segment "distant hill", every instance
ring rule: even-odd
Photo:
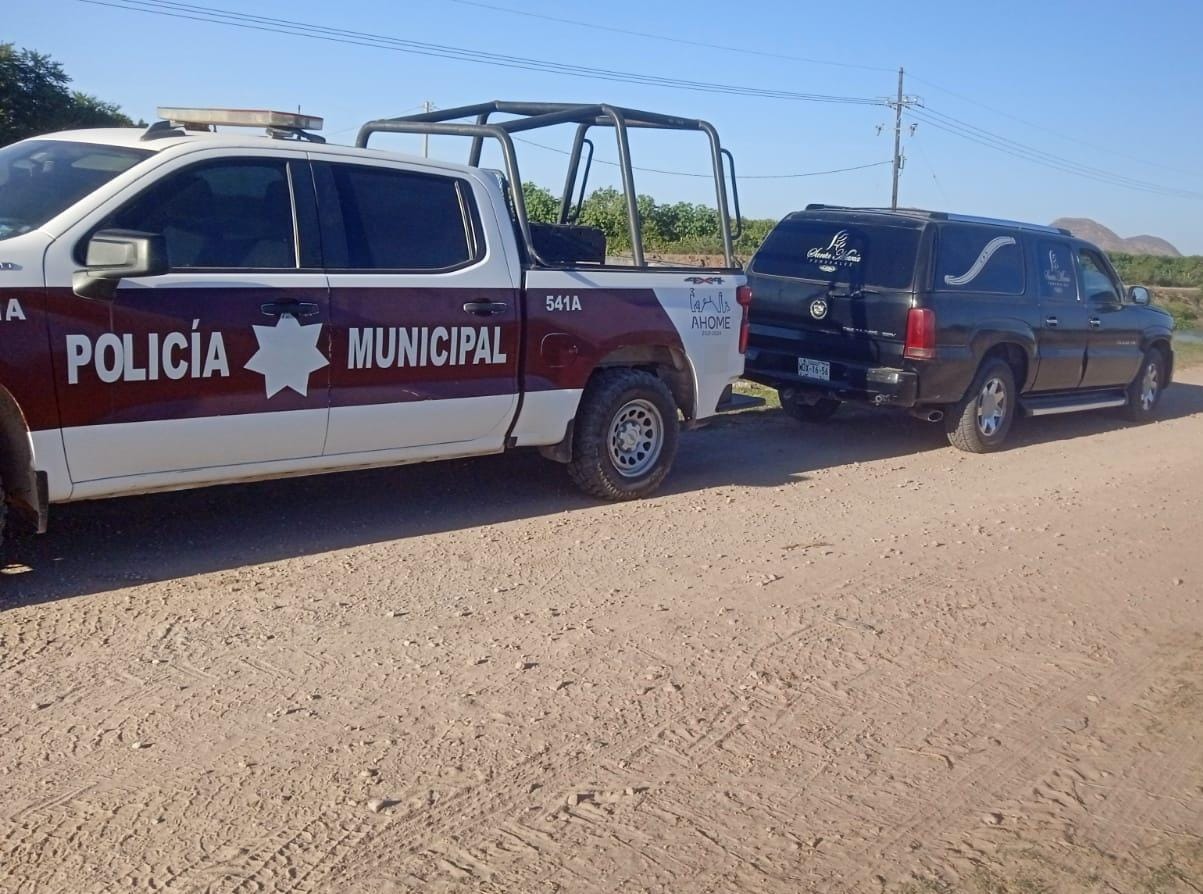
[[[1076,236],[1094,243],[1107,252],[1114,252],[1172,257],[1182,257],[1181,253],[1169,242],[1158,237],[1147,235],[1142,235],[1126,238],[1118,236],[1115,232],[1093,220],[1086,218],[1059,218],[1052,222],[1052,226],[1066,228]]]

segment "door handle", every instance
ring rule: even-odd
[[[1052,328],[1056,328],[1059,324],[1059,319],[1055,316],[1048,316],[1045,320],[1045,325]]]
[[[1089,325],[1091,329],[1101,329],[1101,322],[1100,318],[1096,317],[1089,318]]]
[[[273,316],[291,315],[298,318],[313,316],[319,313],[319,307],[316,303],[291,301],[273,302],[262,304],[260,310],[264,315]]]
[[[472,301],[463,304],[463,310],[468,313],[480,316],[489,316],[503,314],[508,308],[507,302],[483,301]]]

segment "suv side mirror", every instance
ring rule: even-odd
[[[1149,305],[1151,302],[1151,297],[1148,288],[1141,286],[1132,286],[1129,290],[1129,296],[1131,301],[1138,305]]]
[[[92,299],[111,299],[120,280],[127,277],[160,275],[168,271],[165,243],[162,235],[126,230],[103,230],[94,234],[88,241],[85,260],[86,268],[73,274],[73,290],[79,296]]]

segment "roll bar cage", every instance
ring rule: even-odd
[[[740,234],[741,221],[733,155],[721,145],[716,129],[705,121],[598,104],[493,101],[485,103],[392,118],[369,121],[360,128],[355,145],[365,148],[373,133],[397,133],[460,136],[472,138],[468,165],[479,167],[484,138],[497,139],[504,155],[505,171],[517,225],[528,255],[540,266],[555,266],[540,256],[533,243],[512,134],[569,123],[577,123],[559,213],[560,225],[572,223],[579,217],[595,148],[587,133],[592,127],[612,127],[615,132],[634,266],[646,267],[628,136],[629,128],[642,128],[702,132],[709,140],[717,205],[726,266],[735,268],[734,241]],[[729,170],[736,225],[733,229],[728,201],[727,177]],[[493,114],[516,116],[499,122],[489,122]],[[582,174],[582,155],[587,147]],[[579,175],[579,193],[574,197]],[[460,120],[474,118],[470,124]]]

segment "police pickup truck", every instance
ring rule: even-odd
[[[82,130],[26,140],[0,150],[0,478],[5,504],[44,526],[52,503],[284,476],[472,456],[531,446],[567,466],[574,481],[590,495],[619,501],[649,494],[662,482],[674,459],[680,423],[713,415],[742,371],[749,294],[733,253],[727,189],[734,191],[733,165],[712,126],[700,121],[607,106],[496,102],[364,124],[354,148],[329,145],[312,133],[322,122],[309,116],[241,110],[165,109],[151,128]],[[651,268],[644,260],[628,142],[632,127],[699,131],[709,143],[726,265],[720,269]],[[512,133],[567,123],[577,125],[558,223],[541,225],[527,219]],[[630,256],[614,264],[601,231],[575,224],[593,156],[592,128],[614,133],[629,214]],[[379,132],[462,136],[471,141],[469,164],[460,165],[366,148]],[[485,141],[500,148],[504,173],[479,166]],[[227,129],[226,125],[266,127],[268,136]]]

